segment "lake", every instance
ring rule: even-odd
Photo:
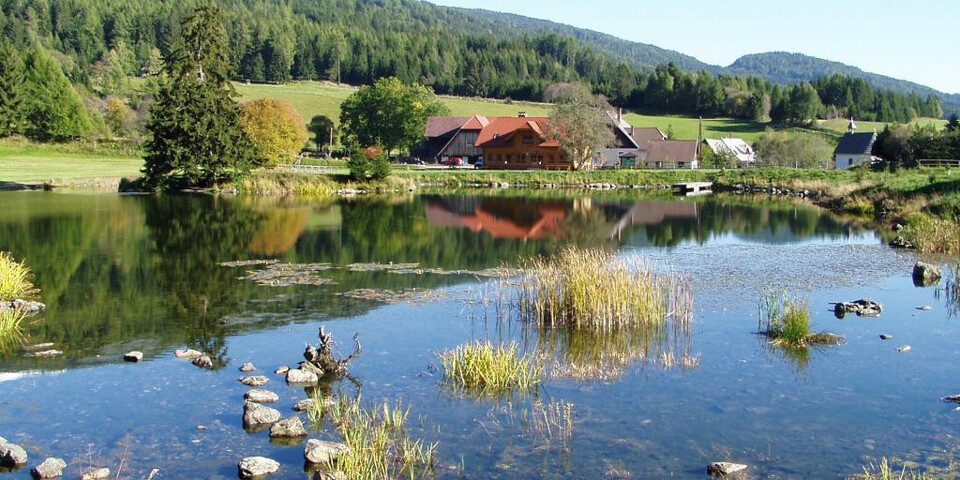
[[[295,366],[322,324],[348,354],[357,333],[364,352],[348,367],[351,377],[326,386],[332,394],[359,398],[366,405],[400,401],[410,409],[410,435],[437,445],[436,478],[703,478],[709,461],[749,463],[749,478],[844,478],[886,455],[943,475],[956,460],[960,413],[939,398],[959,393],[960,325],[957,300],[944,287],[957,279],[947,269],[939,287],[916,288],[910,276],[917,255],[889,248],[881,234],[860,223],[794,200],[716,195],[689,199],[659,195],[523,196],[502,193],[379,197],[318,201],[198,196],[160,196],[0,191],[0,248],[29,265],[48,309],[22,328],[29,344],[52,342],[63,356],[31,359],[11,345],[0,352],[0,435],[28,449],[31,467],[49,455],[66,459],[71,479],[88,465],[108,466],[122,478],[145,478],[159,468],[158,478],[237,478],[236,463],[245,456],[264,455],[283,464],[275,479],[304,479],[303,444],[271,443],[267,432],[247,433],[241,424],[245,386],[238,382],[240,364],[251,361],[281,399],[271,406],[286,414],[308,394],[273,373],[281,365]],[[496,274],[536,255],[549,256],[568,246],[615,249],[620,257],[643,257],[657,267],[690,276],[694,294],[694,322],[689,331],[642,339],[600,338],[547,331],[512,319]],[[449,389],[438,370],[437,351],[481,339],[518,343],[523,350],[586,362],[609,349],[626,359],[603,374],[551,375],[536,391],[507,396],[476,396]],[[780,286],[810,301],[813,329],[843,335],[847,343],[798,351],[770,345],[758,332],[758,302],[765,288]],[[569,438],[552,437],[536,427],[536,406],[572,404],[573,430]],[[877,300],[885,306],[880,318],[835,317],[831,303],[862,298]],[[174,349],[187,347],[208,352],[215,367],[206,371],[173,356]],[[146,354],[143,363],[124,363],[121,356],[132,349]],[[337,439],[328,425],[311,431],[311,438]],[[29,468],[0,477],[29,479]],[[266,259],[272,264],[229,264]],[[957,259],[933,258],[946,267]]]

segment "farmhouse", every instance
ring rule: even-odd
[[[851,132],[844,135],[840,141],[834,152],[836,169],[844,169],[865,164],[870,164],[873,159],[871,153],[873,145],[877,138],[877,133],[857,133]]]
[[[740,138],[722,138],[718,139],[705,139],[704,141],[714,154],[720,157],[727,157],[735,160],[738,165],[752,165],[756,164],[757,158],[755,151],[746,141]]]
[[[491,122],[484,116],[474,116],[472,117],[430,117],[427,122],[424,141],[414,153],[423,159],[436,162],[446,157],[460,157],[473,164],[483,155],[482,150],[476,146],[476,141],[481,130]]]
[[[498,117],[494,119],[480,131],[475,145],[483,150],[484,168],[497,169],[570,169],[570,162],[565,159],[558,142],[547,137],[545,132],[549,117],[529,117],[522,114],[517,117]]]

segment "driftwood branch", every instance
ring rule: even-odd
[[[307,344],[304,353],[304,358],[311,364],[327,374],[342,376],[347,373],[347,365],[360,355],[362,351],[362,347],[359,341],[359,334],[355,334],[353,338],[355,343],[355,351],[345,358],[341,359],[336,359],[334,355],[334,348],[335,342],[331,334],[327,332],[322,325],[319,330],[317,348]]]

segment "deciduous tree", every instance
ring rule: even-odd
[[[326,146],[328,147],[332,147],[335,127],[333,120],[324,115],[314,115],[311,119],[308,129],[314,136],[314,141],[318,149],[321,149]]]
[[[308,135],[302,118],[288,101],[284,100],[265,98],[251,101],[241,105],[243,127],[257,148],[258,155],[266,159],[266,165],[277,165],[290,162],[301,150],[307,141]]]
[[[602,98],[593,95],[583,85],[569,85],[558,96],[552,111],[547,134],[558,141],[561,148],[574,170],[591,169],[595,153],[613,143],[614,137],[612,122],[607,112],[610,107]]]
[[[341,130],[345,136],[345,140],[357,146],[381,145],[389,152],[396,149],[408,150],[421,141],[427,120],[430,116],[445,115],[449,112],[445,105],[438,101],[429,87],[418,85],[405,85],[396,77],[378,79],[373,85],[362,87],[342,102],[340,120]]]

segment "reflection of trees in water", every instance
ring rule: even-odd
[[[935,294],[938,298],[942,298],[947,308],[949,315],[952,317],[960,315],[960,263],[956,263],[949,270],[949,278],[945,281],[945,285],[942,290],[938,289]]]

